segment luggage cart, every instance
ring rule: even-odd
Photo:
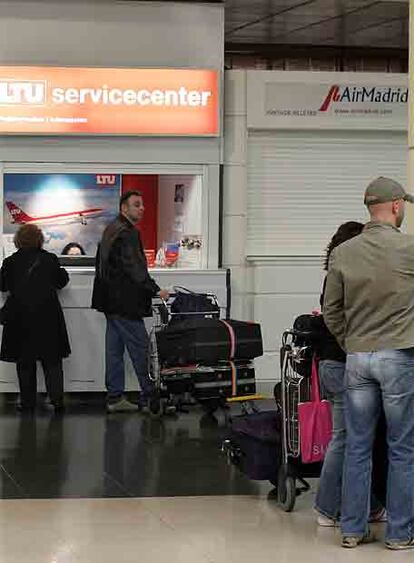
[[[319,477],[322,464],[303,464],[301,460],[300,441],[300,431],[298,413],[298,404],[310,400],[311,363],[314,352],[312,345],[312,334],[300,332],[293,330],[284,331],[282,339],[282,344],[280,356],[281,376],[280,392],[278,398],[282,415],[282,449],[281,464],[278,472],[277,487],[277,496],[279,505],[287,512],[293,511],[297,496],[309,490],[310,486],[306,479]]]
[[[164,366],[159,357],[157,346],[157,333],[165,329],[170,322],[177,316],[189,318],[202,315],[219,318],[221,309],[216,294],[207,292],[203,294],[218,308],[218,312],[206,311],[187,312],[173,313],[171,308],[178,293],[171,293],[167,301],[158,297],[154,298],[152,306],[153,314],[153,324],[149,333],[149,339],[148,370],[150,377],[154,383],[161,400],[161,410],[163,414],[174,414],[178,412],[187,412],[186,405],[196,404],[192,397],[193,383],[193,374],[197,370],[197,366],[186,368],[172,369]],[[204,406],[207,410],[214,410],[207,400]],[[218,408],[215,403],[213,408]]]

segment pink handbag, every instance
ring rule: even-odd
[[[298,411],[300,437],[301,457],[303,463],[311,463],[323,461],[332,436],[332,419],[331,406],[329,402],[325,400],[321,400],[320,394],[319,377],[315,357],[312,362],[311,383],[311,401],[298,404]]]

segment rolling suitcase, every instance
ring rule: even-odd
[[[264,411],[247,415],[234,417],[231,422],[231,427],[227,438],[223,443],[223,449],[232,463],[236,465],[246,476],[253,480],[267,480],[276,485],[278,472],[281,461],[281,414],[277,411]]]

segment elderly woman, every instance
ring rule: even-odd
[[[64,318],[56,291],[65,287],[69,280],[68,274],[59,264],[57,257],[43,249],[44,239],[42,231],[35,225],[28,224],[20,227],[15,236],[14,240],[17,252],[4,260],[0,273],[0,290],[9,294],[2,312],[3,333],[0,356],[3,361],[16,363],[21,399],[19,411],[34,413],[36,405],[37,384],[36,371],[36,362],[40,360],[44,372],[47,391],[56,412],[63,411],[63,376],[62,359],[70,355],[70,346]]]

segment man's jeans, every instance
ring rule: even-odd
[[[315,507],[320,513],[332,519],[338,520],[341,511],[342,477],[345,451],[346,437],[344,402],[345,389],[344,385],[345,367],[345,363],[330,360],[326,360],[319,363],[319,374],[323,393],[330,402],[332,406],[333,426],[333,436],[326,454],[321,474]]]
[[[125,385],[124,357],[125,347],[128,351],[141,388],[140,402],[145,403],[154,391],[154,386],[149,377],[148,370],[148,335],[143,320],[130,320],[114,316],[107,316],[106,339],[106,385],[108,392],[108,400],[112,403],[123,396]]]
[[[369,497],[371,474],[371,457],[376,427],[381,408],[381,400],[384,408],[387,424],[387,438],[389,450],[389,463],[387,502],[388,522],[386,536],[387,541],[404,541],[413,538],[414,534],[414,349],[407,350],[389,350],[378,352],[349,354],[347,359],[346,374],[346,411],[347,439],[344,473],[341,526],[343,535],[361,537],[368,531]]]

